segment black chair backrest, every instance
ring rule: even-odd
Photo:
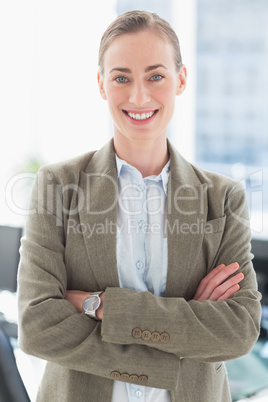
[[[10,342],[8,337],[0,325],[0,402],[30,402],[30,400],[18,370],[12,346]]]

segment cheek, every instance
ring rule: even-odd
[[[106,92],[107,96],[108,103],[111,109],[117,106],[122,102],[124,98],[122,93],[120,91],[116,90],[114,90],[111,88]]]
[[[173,103],[175,102],[176,92],[176,88],[173,82],[172,81],[169,85],[165,85],[165,86],[156,90],[155,97],[156,95],[158,99],[163,105],[168,106],[168,104]]]
[[[157,94],[157,98],[158,102],[162,104],[165,108],[167,108],[171,106],[175,103],[175,99],[176,93],[173,91],[175,90],[169,89],[168,88],[163,91],[162,91]]]

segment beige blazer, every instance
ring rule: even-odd
[[[204,171],[190,164],[168,143],[170,155],[170,173],[167,202],[168,270],[165,297],[156,297],[148,292],[139,293],[132,290],[119,288],[116,255],[117,189],[117,173],[112,140],[101,149],[66,162],[44,167],[39,171],[33,190],[25,236],[22,241],[18,281],[19,329],[19,344],[24,351],[48,361],[37,401],[61,402],[86,401],[110,402],[114,379],[170,390],[172,402],[224,402],[231,401],[224,361],[236,358],[249,352],[258,337],[261,311],[250,249],[250,234],[245,197],[240,185],[228,178]],[[212,269],[221,263],[227,264],[238,261],[245,278],[241,284],[241,290],[228,300],[220,302],[205,301],[199,302],[191,300],[201,279]],[[86,291],[106,290],[103,321],[98,323],[84,314],[78,314],[73,306],[64,299],[66,289],[78,289]]]

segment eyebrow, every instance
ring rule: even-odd
[[[158,64],[154,65],[146,67],[145,72],[149,72],[156,69],[160,67],[167,69],[167,67],[162,64]],[[124,73],[131,73],[131,70],[128,68],[124,68],[116,67],[112,69],[111,68],[110,73],[114,71],[118,71]]]

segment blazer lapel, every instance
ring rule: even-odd
[[[197,261],[200,256],[207,217],[207,184],[202,184],[196,175],[193,168],[168,142],[170,157],[170,175],[168,187],[167,208],[167,226],[168,248],[168,268],[166,288],[166,297],[186,297],[189,287],[194,289],[195,285],[188,279],[195,277],[199,280],[198,275],[194,275],[193,272],[196,268]]]
[[[80,179],[80,186],[85,196],[85,201],[83,207],[79,213],[80,218],[80,222],[85,224],[90,230],[90,237],[88,233],[84,233],[84,240],[89,260],[90,260],[95,277],[99,285],[100,289],[104,289],[108,286],[113,287],[119,287],[119,283],[117,270],[116,249],[117,223],[117,205],[118,187],[117,172],[113,144],[112,140],[106,145],[95,153],[84,172],[81,172]]]

